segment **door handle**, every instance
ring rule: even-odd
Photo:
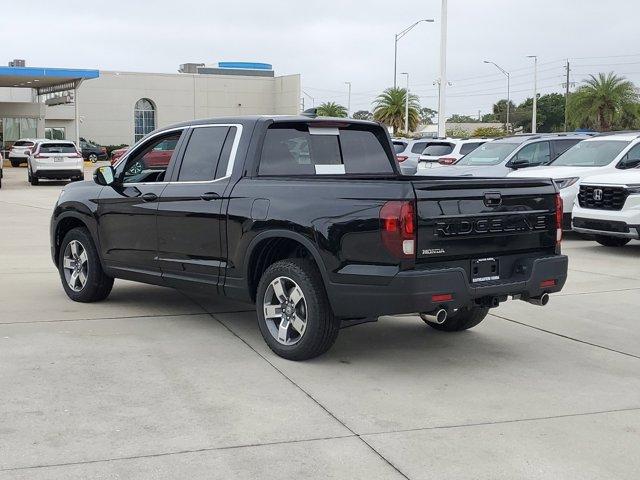
[[[203,194],[200,197],[202,200],[209,201],[221,198],[220,197],[220,195],[215,192],[207,192]]]
[[[158,199],[158,197],[156,194],[152,193],[149,192],[142,195],[142,197],[143,201],[148,202],[152,202]]]

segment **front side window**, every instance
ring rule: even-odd
[[[386,151],[382,145],[381,140],[372,130],[354,128],[326,129],[324,133],[311,134],[305,124],[290,125],[275,125],[266,132],[259,169],[259,175],[302,175],[325,174],[369,174],[394,173]],[[324,129],[320,127],[313,130],[321,131]]]
[[[521,144],[519,143],[493,142],[488,142],[475,149],[456,163],[456,166],[488,166],[500,164],[502,162]]]
[[[164,181],[166,172],[182,132],[176,131],[152,139],[145,143],[128,157],[126,162],[122,168],[122,179],[123,183],[159,182]]]
[[[516,159],[518,163],[527,164],[530,166],[536,166],[548,164],[550,160],[550,153],[549,142],[537,142],[524,146],[517,154]]]
[[[576,144],[565,152],[554,161],[552,165],[557,166],[599,167],[609,165],[621,153],[623,149],[629,145],[629,141],[625,140],[586,140]]]
[[[134,108],[134,139],[136,143],[139,140],[156,129],[156,109],[154,104],[148,99],[144,98],[137,101]]]
[[[631,148],[623,158],[622,158],[617,166],[618,169],[637,168],[640,163],[640,144],[637,144]]]
[[[207,181],[224,177],[226,173],[226,168],[228,163],[229,149],[225,148],[226,141],[232,142],[235,135],[235,128],[211,126],[195,128],[192,133],[187,144],[178,176],[178,181]]]

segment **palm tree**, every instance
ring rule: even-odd
[[[572,123],[578,126],[593,127],[600,131],[609,131],[615,123],[634,108],[630,107],[638,102],[639,97],[632,82],[609,71],[608,75],[600,72],[597,77],[593,75],[584,80],[585,85],[578,88],[576,92],[570,95],[568,105],[568,116]]]
[[[345,107],[334,102],[325,102],[320,104],[316,112],[318,116],[327,117],[347,117],[347,111]]]
[[[405,119],[405,113],[406,89],[402,88],[386,88],[383,93],[379,95],[373,103],[374,107],[374,119],[392,127],[395,135],[399,131],[404,129]],[[409,93],[409,131],[415,131],[420,121],[420,106],[418,96]]]

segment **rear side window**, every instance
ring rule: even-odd
[[[212,126],[208,127],[194,128],[187,144],[178,176],[178,181],[208,181],[225,176],[228,162],[229,149],[225,148],[228,137],[234,137],[232,131],[236,128]]]
[[[411,153],[417,154],[421,154],[427,145],[428,142],[417,142],[412,146],[411,151]]]
[[[428,143],[422,153],[423,155],[432,156],[440,156],[449,154],[453,151],[454,145],[449,143]]]
[[[260,162],[259,175],[301,175],[359,173],[373,174],[382,173],[393,173],[393,168],[379,138],[372,131],[347,128],[314,128],[314,134],[310,134],[306,125],[301,124],[289,127],[277,125],[267,129]]]
[[[461,145],[460,152],[461,155],[465,155],[476,149],[478,147],[484,143],[485,142],[468,142],[470,143],[465,143]]]
[[[41,144],[39,149],[39,153],[47,154],[48,153],[52,154],[57,153],[78,153],[74,144],[66,143],[48,143],[46,144]]]

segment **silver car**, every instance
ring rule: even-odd
[[[407,175],[414,175],[416,174],[419,158],[429,142],[434,140],[431,138],[411,139],[401,138],[393,138],[392,140],[398,163],[402,174]]]
[[[566,150],[577,143],[590,137],[586,134],[542,134],[538,135],[518,135],[501,138],[486,143],[475,149],[453,165],[434,169],[426,169],[421,175],[438,176],[468,176],[491,177],[504,177],[516,170],[529,167],[546,165],[552,162]]]

